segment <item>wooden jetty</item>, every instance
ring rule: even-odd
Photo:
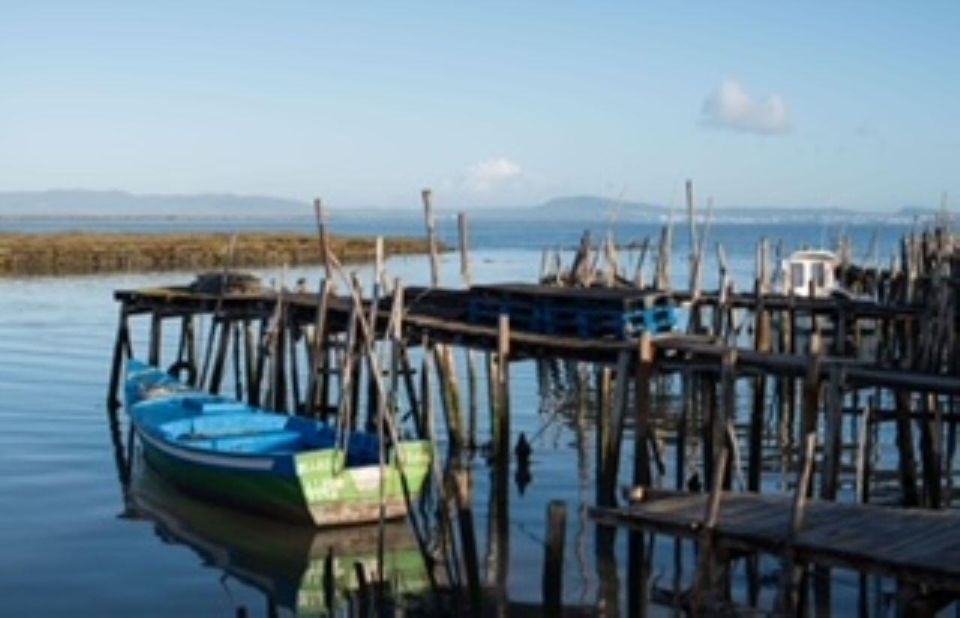
[[[960,596],[960,519],[953,513],[960,388],[957,289],[960,282],[960,252],[943,224],[904,237],[896,265],[886,269],[858,267],[845,247],[837,274],[845,293],[827,297],[776,292],[777,275],[769,242],[759,243],[753,292],[736,292],[722,248],[718,248],[718,289],[702,290],[708,227],[697,224],[690,205],[691,279],[686,289],[675,289],[671,275],[672,230],[666,227],[655,250],[650,240],[632,246],[637,271],[627,273],[628,258],[611,241],[596,247],[587,234],[567,266],[559,253],[545,252],[540,283],[472,285],[465,216],[460,218],[463,288],[442,288],[435,250],[430,287],[412,288],[387,278],[378,259],[371,294],[330,264],[318,291],[260,290],[252,292],[205,291],[184,287],[116,291],[120,316],[108,402],[113,406],[124,359],[131,355],[130,319],[149,318],[148,361],[188,373],[196,385],[217,393],[229,373],[239,398],[277,410],[320,417],[375,417],[385,396],[390,414],[408,411],[419,434],[435,438],[434,402],[439,400],[454,460],[471,451],[478,425],[476,352],[485,354],[494,475],[495,588],[504,591],[507,567],[507,480],[511,445],[510,363],[533,358],[545,368],[542,378],[586,405],[597,427],[595,522],[678,538],[694,538],[702,548],[696,588],[670,601],[700,614],[729,597],[729,563],[746,555],[769,554],[785,564],[776,611],[803,612],[810,585],[809,573],[842,567],[899,581],[904,611],[929,614]],[[446,535],[452,539],[464,588],[479,594],[469,492],[450,491]],[[543,576],[546,615],[558,615],[559,575],[553,570]],[[172,321],[180,332],[176,358],[161,359],[161,332]],[[678,307],[688,324],[665,333],[658,320]],[[762,479],[771,472],[796,481],[771,496]],[[438,246],[429,192],[423,193],[429,245]],[[469,349],[466,390],[451,351]],[[620,472],[620,453],[625,439],[632,439],[632,470]],[[627,505],[618,506],[617,486],[624,482],[635,488]],[[549,555],[562,556],[563,534],[550,533]],[[199,315],[210,318],[205,345],[196,324]],[[878,456],[881,441],[892,436],[891,457]],[[419,367],[409,352],[421,349]]]

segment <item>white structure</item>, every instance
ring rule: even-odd
[[[823,297],[830,296],[838,287],[835,274],[840,261],[835,253],[825,250],[801,250],[795,252],[785,261],[784,266],[785,279],[784,284],[784,293],[788,295],[791,291],[796,296],[806,296]]]

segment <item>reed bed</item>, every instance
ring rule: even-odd
[[[95,233],[21,234],[0,233],[0,276],[27,276],[191,270],[223,267],[228,260],[231,267],[244,268],[316,264],[324,262],[316,235],[253,233],[238,234],[232,256],[228,257],[230,234],[113,234]],[[375,239],[371,237],[331,237],[330,249],[342,263],[373,259],[375,252]],[[425,240],[401,237],[384,238],[384,252],[388,255],[427,253],[429,247]]]

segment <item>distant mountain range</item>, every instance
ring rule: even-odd
[[[119,191],[65,190],[53,190],[38,192],[0,192],[0,216],[53,216],[166,217],[219,216],[231,217],[271,216],[293,216],[311,213],[307,204],[287,199],[263,196],[245,196],[228,194],[167,195],[159,194],[136,194]]]
[[[122,191],[53,190],[36,192],[0,192],[0,218],[80,218],[95,217],[118,218],[288,218],[313,216],[309,202],[274,197],[225,194],[168,195],[154,194],[135,194]],[[510,208],[480,208],[469,211],[473,219],[522,221],[643,222],[663,222],[672,217],[678,223],[686,219],[686,210],[643,202],[625,201],[588,195],[557,197],[539,205]],[[714,209],[714,220],[718,222],[762,222],[774,219],[779,222],[804,221],[831,223],[884,222],[909,222],[917,218],[928,218],[937,213],[936,208],[906,207],[894,212],[868,212],[826,207],[793,208],[725,206]],[[401,218],[422,216],[419,210],[356,209],[344,210],[332,208],[334,214],[362,218],[384,217]],[[454,212],[440,210],[438,216],[452,216]],[[706,214],[701,206],[697,215]]]

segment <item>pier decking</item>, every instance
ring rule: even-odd
[[[806,503],[802,528],[791,534],[791,520],[794,504],[790,496],[773,496],[751,493],[721,492],[718,515],[711,531],[718,545],[734,551],[762,552],[820,565],[861,571],[960,594],[960,513],[839,503],[816,500]],[[705,531],[710,495],[678,493],[651,498],[622,508],[594,508],[590,513],[598,523],[651,531],[675,537],[698,539]]]

